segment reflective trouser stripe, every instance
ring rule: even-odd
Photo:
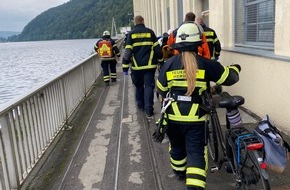
[[[196,174],[206,177],[206,171],[205,170],[198,168],[191,167],[187,168],[187,174]]]
[[[188,167],[186,172],[187,176],[186,183],[187,186],[196,186],[200,187],[205,188],[206,182],[206,171],[203,169],[195,167]]]
[[[186,185],[189,186],[196,186],[200,187],[205,188],[206,182],[201,180],[188,178],[186,180]]]
[[[111,73],[111,77],[112,79],[116,79],[117,78],[117,74],[115,73]]]
[[[187,159],[185,158],[181,160],[175,160],[172,158],[170,158],[171,165],[172,169],[176,170],[177,171],[185,171],[186,169],[186,167]]]
[[[110,76],[108,75],[104,76],[103,77],[103,78],[105,82],[110,80]]]

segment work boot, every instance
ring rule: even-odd
[[[109,82],[105,82],[105,85],[108,86],[109,86]]]
[[[173,171],[175,175],[178,179],[179,180],[184,180],[186,177],[186,172],[184,171],[179,171],[173,170]]]
[[[117,80],[115,79],[111,79],[111,82],[117,82]]]

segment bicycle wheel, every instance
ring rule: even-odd
[[[218,161],[218,141],[217,136],[216,129],[214,125],[214,121],[212,117],[212,114],[210,114],[209,119],[206,121],[208,137],[208,145],[207,143],[209,154],[210,156],[213,161],[216,162]]]
[[[242,156],[241,164],[242,163],[244,163],[244,166],[241,172],[241,179],[240,188],[238,189],[245,190],[268,190],[272,189],[270,187],[268,173],[266,169],[261,167],[262,160],[262,151],[258,150],[253,150],[249,151],[246,151],[246,157]]]

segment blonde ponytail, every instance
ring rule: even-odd
[[[196,58],[196,54],[192,52],[187,51],[183,51],[185,52],[182,52],[182,61],[185,71],[187,81],[188,85],[187,87],[187,91],[185,95],[187,96],[191,96],[196,86],[196,73],[198,68],[197,67]]]

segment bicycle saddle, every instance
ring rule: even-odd
[[[243,105],[245,101],[244,97],[240,96],[232,96],[228,93],[226,92],[222,92],[221,98],[219,102],[219,107],[224,108],[237,108],[241,105]]]

